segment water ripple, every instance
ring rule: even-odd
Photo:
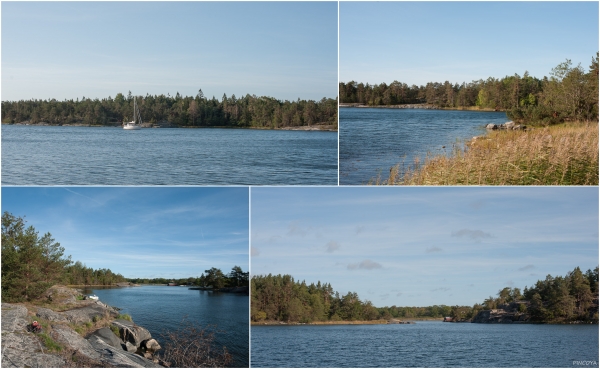
[[[124,131],[118,128],[63,127],[35,126],[15,126],[3,125],[2,130],[2,185],[337,185],[337,132],[276,131],[227,129],[146,129],[138,131]]]

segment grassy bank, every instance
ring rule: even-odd
[[[426,157],[423,163],[416,159],[412,168],[401,164],[391,168],[389,177],[385,180],[378,179],[372,184],[381,185],[598,185],[599,166],[598,155],[598,123],[586,123],[578,122],[546,127],[538,127],[525,131],[492,131],[485,136],[476,138],[467,144],[464,150],[457,148],[449,158],[443,155]]]

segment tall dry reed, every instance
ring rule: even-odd
[[[391,169],[387,180],[376,180],[374,184],[385,185],[598,185],[599,168],[598,153],[598,123],[583,123],[579,122],[555,126],[536,128],[526,131],[493,131],[466,144],[464,149],[456,148],[451,156],[427,156],[422,164],[417,157],[412,167],[399,164]]]

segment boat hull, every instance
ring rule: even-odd
[[[128,130],[139,130],[142,128],[138,125],[125,125],[124,124],[123,129]]]

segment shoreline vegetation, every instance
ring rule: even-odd
[[[522,77],[517,74],[500,79],[490,78],[460,85],[448,83],[429,83],[425,86],[411,86],[395,81],[390,84],[369,85],[353,81],[339,84],[340,107],[461,110],[478,111],[505,111],[508,117],[520,130],[490,131],[485,136],[475,137],[461,145],[456,145],[450,156],[439,154],[413,158],[411,162],[403,162],[391,168],[387,178],[379,176],[370,180],[370,184],[379,185],[599,185],[598,161],[599,69],[597,52],[587,72],[579,65],[574,67],[569,59],[553,68],[549,77],[538,78],[532,77],[526,72]]]
[[[328,325],[361,324],[410,324],[417,320],[441,320],[449,322],[496,323],[594,324],[598,324],[598,267],[583,273],[578,266],[564,277],[548,275],[545,280],[540,280],[532,287],[525,287],[522,293],[519,288],[506,287],[500,290],[495,298],[491,296],[481,303],[470,306],[458,306],[436,305],[424,307],[395,306],[375,307],[369,300],[361,300],[356,292],[350,292],[342,296],[327,283],[308,284],[304,281],[296,281],[291,275],[261,275],[253,276],[251,282],[251,325]]]
[[[142,282],[180,283],[188,287],[195,283],[205,289],[236,293],[248,293],[248,274],[236,265],[227,276],[219,268],[208,269],[200,278],[168,279],[127,279],[106,269],[91,269],[80,262],[72,263],[70,256],[64,256],[65,249],[47,233],[41,237],[33,226],[25,227],[25,220],[4,211],[2,218],[1,244],[2,248],[1,268],[2,328],[2,367],[225,367],[234,360],[225,347],[218,346],[211,328],[202,328],[195,323],[186,321],[177,329],[161,332],[160,343],[152,337],[148,330],[133,323],[131,316],[119,314],[119,309],[88,298],[82,292],[64,285],[87,287],[137,287]],[[32,324],[36,320],[41,326],[41,330],[34,330]]]
[[[409,104],[385,105],[380,105],[374,106],[362,104],[354,103],[340,103],[339,106],[341,108],[364,108],[387,109],[413,109],[436,110],[466,111],[478,111],[485,112],[502,111],[506,110],[498,110],[493,108],[489,108],[477,106],[467,106],[447,107],[443,107],[435,105],[425,103]]]
[[[530,76],[527,71],[521,76],[517,74],[499,79],[492,77],[468,83],[430,82],[423,86],[409,85],[396,80],[388,85],[384,83],[372,85],[354,81],[339,83],[339,93],[340,107],[345,106],[384,108],[412,108],[495,111],[505,111],[509,119],[519,123],[544,126],[569,121],[598,121],[599,75],[599,54],[593,57],[587,73],[581,65],[573,66],[571,61],[567,60],[553,68],[549,77],[538,78]]]
[[[143,121],[142,128],[239,128],[337,131],[337,117],[338,99],[324,98],[318,101],[310,100],[281,101],[272,97],[248,95],[238,98],[234,95],[228,97],[225,93],[221,100],[206,98],[200,89],[195,97],[189,96],[151,95],[135,96]],[[130,91],[126,97],[120,92],[114,98],[93,99],[87,98],[59,101],[55,99],[42,100],[1,101],[1,124],[56,126],[119,127],[124,123],[132,120],[134,97]]]
[[[599,161],[598,155],[599,135],[598,122],[569,122],[551,126],[530,128],[523,130],[490,131],[487,135],[474,137],[461,148],[456,146],[449,156],[441,155],[427,156],[421,161],[418,157],[411,163],[401,163],[391,168],[388,177],[384,179],[380,177],[372,180],[370,184],[379,185],[599,185]]]

